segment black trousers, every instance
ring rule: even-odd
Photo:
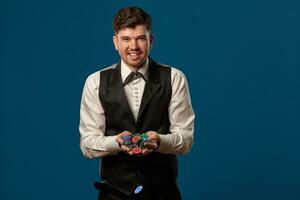
[[[149,187],[145,186],[142,191],[142,192],[137,195],[129,196],[126,195],[117,191],[112,190],[108,189],[102,189],[99,193],[98,200],[182,200],[180,192],[176,183],[169,183],[171,184],[158,185],[155,187]]]

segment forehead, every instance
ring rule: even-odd
[[[149,36],[150,34],[148,30],[146,29],[146,25],[138,25],[133,28],[131,28],[127,27],[120,30],[115,34],[120,37],[124,36],[135,37],[143,35]]]

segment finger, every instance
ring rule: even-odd
[[[121,145],[121,149],[126,152],[129,152],[131,150],[128,146],[124,145]]]
[[[132,134],[128,131],[124,131],[120,134],[125,135],[130,135]]]
[[[145,147],[149,149],[156,149],[158,145],[157,144],[156,142],[146,142],[144,143],[144,147]]]
[[[127,153],[130,155],[133,155],[133,151],[131,150],[130,149]]]
[[[152,131],[148,131],[146,134],[149,136],[147,137],[153,137],[153,132]]]
[[[151,140],[157,140],[157,134],[154,132],[150,132],[148,135],[148,139]]]
[[[117,137],[116,140],[121,146],[123,144],[123,140],[119,137]]]
[[[142,156],[146,156],[150,154],[153,150],[145,148],[145,150],[144,148],[141,154]]]

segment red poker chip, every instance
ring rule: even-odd
[[[138,147],[137,147],[132,150],[133,152],[133,154],[140,154],[142,152],[142,148]]]
[[[140,137],[138,136],[134,136],[133,138],[132,136],[132,141],[133,143],[137,143],[140,139]]]

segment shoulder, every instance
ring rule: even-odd
[[[175,81],[182,80],[184,81],[186,79],[184,73],[176,67],[170,65],[159,63],[157,63],[160,69],[164,71],[170,71],[171,73],[171,79],[172,83]]]
[[[109,66],[95,72],[94,72],[87,77],[85,83],[86,86],[89,87],[95,88],[99,86],[100,78],[100,74],[104,72],[107,72],[111,70],[115,69],[117,64],[112,64],[114,65]]]

